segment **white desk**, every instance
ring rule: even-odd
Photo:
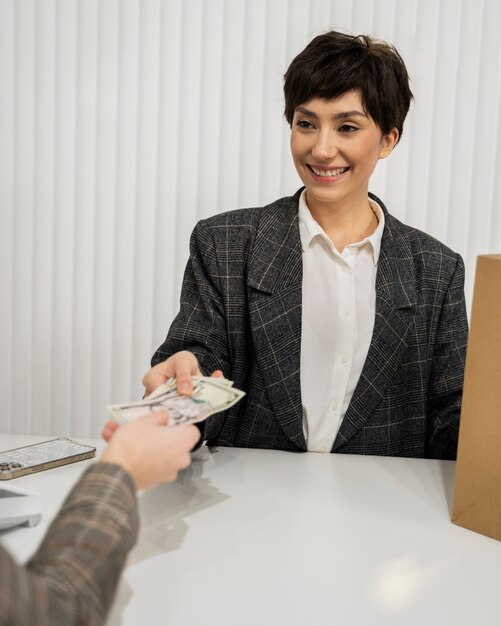
[[[216,626],[333,626],[411,626],[493,626],[501,623],[501,543],[451,524],[449,519],[454,463],[422,460],[219,448],[211,453],[202,448],[196,461],[174,483],[140,494],[142,525],[140,540],[131,554],[109,621],[109,625]],[[88,461],[15,480],[17,486],[42,492],[46,514],[42,526],[3,534],[3,541],[20,560],[30,555],[70,487]],[[0,443],[4,447],[24,444],[33,438],[2,437]]]

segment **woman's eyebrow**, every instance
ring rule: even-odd
[[[361,111],[353,110],[354,111],[341,112],[334,115],[332,117],[333,120],[345,119],[359,116],[367,118],[367,115]],[[306,115],[315,119],[318,119],[318,115],[314,112],[302,106],[297,106],[294,113],[298,113]]]

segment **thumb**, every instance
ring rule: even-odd
[[[185,395],[191,395],[193,387],[193,383],[192,376],[199,376],[201,375],[196,358],[188,353],[179,353],[178,357],[175,364],[175,370],[176,386],[179,393]]]

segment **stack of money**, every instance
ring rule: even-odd
[[[233,387],[233,382],[223,378],[209,377],[192,377],[193,383],[192,396],[180,395],[176,388],[176,379],[172,378],[160,386],[144,399],[133,403],[111,405],[107,407],[111,414],[113,420],[121,425],[149,412],[167,410],[169,418],[168,425],[173,426],[186,423],[194,423],[203,421],[213,414],[227,410],[242,398],[246,393]]]

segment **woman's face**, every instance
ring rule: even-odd
[[[380,128],[365,111],[358,91],[350,91],[337,98],[329,100],[313,98],[297,107],[293,116],[291,135],[291,151],[296,169],[306,189],[308,207],[313,214],[318,210],[340,209],[347,210],[367,206],[368,182],[378,160],[387,157],[398,140],[398,132],[396,128],[387,135],[383,135]]]

